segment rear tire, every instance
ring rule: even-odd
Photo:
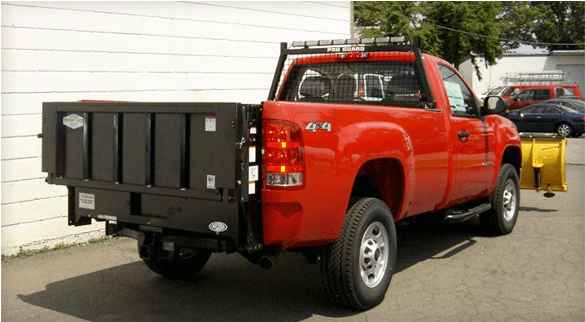
[[[143,259],[144,262],[149,269],[156,273],[170,278],[179,279],[191,279],[205,266],[211,255],[211,251],[205,250],[184,250],[180,255],[179,252],[175,253],[174,258],[170,260],[162,259],[154,256],[148,259]],[[188,251],[192,253],[187,253]]]
[[[373,307],[382,302],[391,280],[395,268],[397,243],[395,229],[392,215],[385,203],[378,199],[372,198],[366,198],[356,202],[347,212],[341,235],[337,241],[325,247],[320,269],[324,288],[329,298],[336,304],[354,309],[365,310]]]
[[[479,216],[481,225],[488,234],[493,235],[505,235],[511,233],[517,220],[520,202],[519,181],[518,175],[515,167],[510,164],[503,164],[500,170],[496,187],[490,197],[491,209]]]

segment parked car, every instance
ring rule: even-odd
[[[546,100],[564,97],[573,97],[580,98],[582,97],[578,86],[574,85],[550,84],[552,85],[518,85],[510,86],[508,91],[503,97],[509,105],[509,110],[516,110]],[[514,96],[512,95],[520,90],[518,94]]]
[[[585,114],[585,101],[581,98],[582,99],[572,98],[561,98],[559,99],[555,99],[544,101],[543,102],[543,103],[547,103],[556,104],[568,107],[577,111],[581,113]]]
[[[519,132],[534,132],[555,133],[563,137],[580,137],[585,131],[585,114],[581,113],[574,109],[557,104],[540,102],[542,103],[532,105],[520,110],[511,111],[507,117],[516,124]]]

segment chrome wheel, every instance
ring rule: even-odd
[[[335,242],[323,248],[320,270],[324,288],[329,298],[337,304],[354,309],[364,310],[374,307],[383,301],[392,278],[394,268],[396,264],[397,248],[396,232],[391,211],[383,201],[375,198],[360,198],[350,206],[345,218],[341,235]]]
[[[509,179],[506,183],[504,188],[503,195],[503,217],[506,222],[510,222],[514,218],[516,211],[516,186],[513,180]]]
[[[517,221],[521,195],[519,190],[520,184],[517,169],[512,165],[507,163],[502,165],[498,177],[496,186],[489,199],[491,209],[479,215],[481,225],[488,234],[500,236],[511,233],[514,228]]]
[[[560,125],[559,126],[557,132],[560,136],[564,137],[568,137],[571,134],[572,130],[569,124],[562,124]]]
[[[360,275],[365,285],[370,288],[377,286],[384,276],[388,265],[388,258],[389,254],[388,245],[388,235],[384,226],[379,222],[373,222],[367,229],[362,239],[360,250]]]

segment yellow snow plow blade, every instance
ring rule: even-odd
[[[520,185],[521,189],[530,189],[538,191],[545,190],[545,197],[551,197],[555,195],[551,191],[559,191],[566,192],[568,188],[565,177],[565,160],[566,146],[567,142],[565,138],[557,137],[553,137],[525,135],[521,136],[522,158],[523,160],[521,181]]]

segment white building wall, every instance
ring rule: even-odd
[[[1,138],[1,192],[1,242],[3,255],[55,246],[61,243],[81,242],[103,235],[103,223],[74,228],[67,226],[67,193],[64,187],[46,184],[41,169],[41,140],[37,136],[41,131],[41,102],[54,101],[74,101],[82,99],[144,101],[233,101],[256,104],[267,97],[282,41],[349,38],[351,27],[351,2],[214,2],[210,3],[178,2],[1,2],[2,57]]]
[[[479,79],[469,59],[460,66],[460,71],[477,95],[485,92],[490,88],[502,85],[507,73],[517,73],[536,72],[566,70],[569,65],[572,71],[568,74],[568,83],[577,83],[582,91],[585,89],[585,84],[582,83],[584,71],[585,57],[581,50],[572,55],[568,53],[534,54],[509,54],[498,60],[497,64],[486,68],[482,59],[477,59],[480,66],[482,80]]]

